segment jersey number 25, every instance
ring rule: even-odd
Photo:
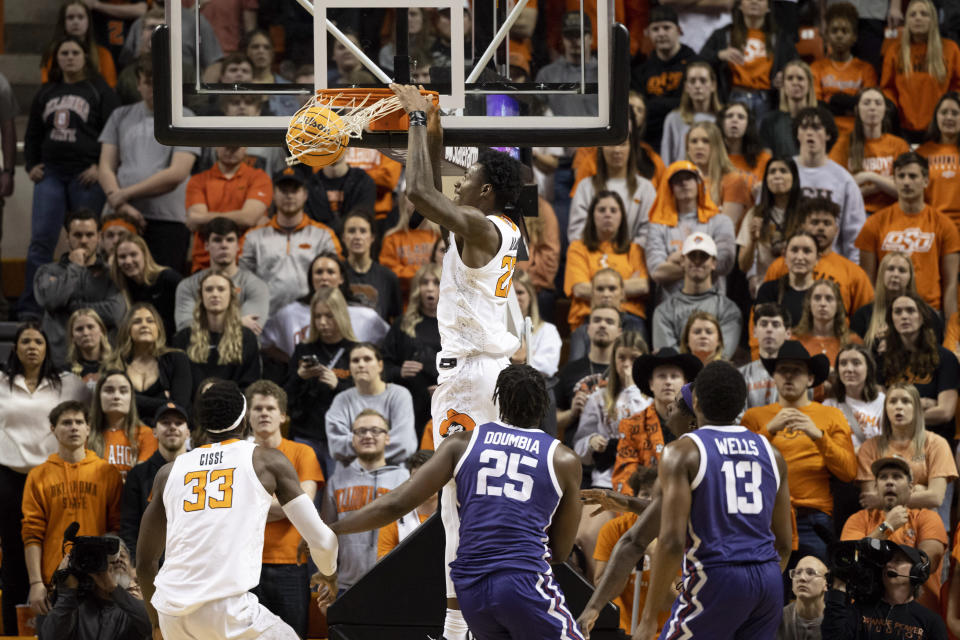
[[[531,476],[519,471],[519,465],[536,468],[538,459],[516,453],[507,454],[503,451],[488,449],[480,453],[479,460],[482,465],[493,462],[493,466],[481,468],[477,475],[477,495],[502,496],[523,502],[528,501],[532,494],[533,480]],[[504,482],[498,487],[488,481],[500,478],[505,474],[511,482]]]

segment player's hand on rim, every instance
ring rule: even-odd
[[[407,114],[417,111],[422,111],[428,115],[437,108],[429,98],[420,92],[424,90],[422,84],[418,87],[411,85],[404,85],[396,83],[391,83],[389,87],[399,99],[402,107]]]

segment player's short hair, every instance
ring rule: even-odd
[[[224,236],[234,233],[239,238],[241,234],[239,225],[233,220],[224,216],[217,216],[204,225],[202,236],[205,241],[208,240],[210,235],[213,234]]]
[[[493,393],[493,401],[499,404],[501,419],[508,424],[523,428],[535,428],[540,426],[549,406],[549,401],[543,376],[536,369],[525,364],[511,364],[500,372]]]
[[[831,199],[821,196],[800,199],[797,209],[797,219],[804,222],[813,214],[823,212],[828,213],[836,219],[839,219],[841,212],[840,206]]]
[[[927,159],[914,151],[909,151],[898,156],[893,163],[893,169],[894,173],[901,168],[913,164],[919,165],[924,176],[929,176],[929,163]]]
[[[418,450],[407,459],[404,464],[408,470],[413,470],[421,467],[433,456],[435,452],[431,450]]]
[[[233,381],[215,379],[205,388],[201,387],[195,402],[195,410],[196,418],[200,428],[216,440],[231,435],[244,428],[244,422],[243,417],[246,412],[246,403],[244,395]]]
[[[505,153],[493,150],[483,150],[479,153],[477,163],[483,167],[486,181],[493,186],[496,207],[502,211],[507,207],[515,204],[519,196],[522,184],[519,162]]]
[[[252,404],[253,395],[259,395],[267,397],[271,397],[275,399],[281,412],[287,414],[288,398],[286,392],[278,385],[272,381],[264,379],[260,379],[252,383],[246,388],[245,393],[248,405]]]
[[[828,7],[825,16],[825,23],[829,29],[829,24],[834,20],[841,19],[845,20],[849,23],[854,34],[858,31],[859,14],[855,6],[847,2],[839,2]]]
[[[96,212],[88,208],[82,207],[67,213],[64,219],[63,226],[64,230],[69,233],[71,224],[76,221],[93,220],[97,225],[98,232],[100,227],[99,217]]]
[[[641,465],[637,467],[627,480],[627,485],[631,490],[634,496],[637,496],[642,490],[651,488],[657,479],[658,469],[656,466],[649,467]]]
[[[51,426],[56,426],[60,418],[64,413],[71,412],[78,412],[82,414],[85,421],[89,422],[87,407],[85,404],[75,400],[66,400],[55,406],[49,413],[49,418]]]
[[[747,396],[747,387],[742,375],[733,365],[725,361],[713,361],[704,366],[694,381],[694,392],[701,413],[711,423],[728,424],[734,421],[745,405]]]
[[[792,327],[792,319],[789,311],[784,305],[774,302],[758,303],[754,308],[754,326],[756,326],[761,318],[768,317],[780,317],[787,328]]]

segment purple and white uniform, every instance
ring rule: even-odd
[[[682,436],[695,442],[700,452],[699,469],[691,484],[691,504],[683,566],[683,590],[674,603],[669,621],[663,627],[659,640],[775,638],[782,612],[783,588],[778,555],[771,526],[780,477],[773,451],[767,439],[739,426],[705,426]]]
[[[494,638],[557,639],[582,640],[581,635],[552,574],[548,531],[562,495],[552,460],[559,441],[538,429],[521,429],[497,423],[486,423],[473,429],[470,441],[455,470],[454,477],[458,507],[460,540],[456,558],[450,565],[450,572],[464,617],[474,635],[483,640]]]

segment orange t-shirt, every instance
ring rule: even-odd
[[[929,161],[929,185],[926,191],[926,200],[933,208],[949,217],[960,229],[960,182],[957,178],[960,173],[960,148],[955,144],[940,144],[929,140],[915,150]]]
[[[204,204],[209,212],[225,212],[239,210],[248,199],[254,199],[263,202],[268,208],[272,200],[273,190],[270,178],[264,171],[242,163],[231,177],[226,177],[220,170],[219,163],[215,163],[210,169],[192,176],[187,183],[185,205],[187,209],[196,204]],[[195,232],[192,253],[192,272],[210,267],[210,257],[200,232]]]
[[[124,479],[127,473],[133,466],[150,458],[158,450],[158,442],[152,429],[141,424],[137,432],[138,448],[138,455],[134,460],[130,443],[125,431],[121,429],[109,430],[104,432],[104,459],[119,471]]]
[[[593,555],[594,559],[601,562],[609,562],[612,556],[613,550],[620,538],[631,528],[638,518],[636,513],[625,513],[605,523],[599,531]],[[636,585],[637,571],[632,571],[624,588],[620,594],[613,599],[614,604],[619,608],[620,616],[620,626],[626,633],[630,633],[634,595]],[[650,580],[650,558],[645,554],[643,558],[643,568],[640,577],[639,611],[642,612]]]
[[[944,79],[940,82],[926,71],[927,42],[911,44],[910,51],[912,70],[908,77],[900,68],[900,46],[890,47],[884,55],[881,80],[880,85],[885,93],[899,108],[901,126],[910,131],[925,131],[934,115],[934,110],[937,102],[944,93],[960,89],[960,49],[952,40],[942,39],[942,52],[946,73]]]
[[[590,282],[594,274],[602,268],[613,268],[626,280],[633,277],[648,278],[645,262],[644,251],[637,243],[631,243],[628,252],[621,254],[615,253],[612,243],[608,242],[601,243],[597,251],[589,252],[582,240],[572,242],[568,249],[564,283],[564,291],[571,300],[568,320],[571,331],[576,329],[589,314],[589,301],[571,296],[574,284],[585,282]],[[645,302],[624,299],[620,310],[645,318]]]
[[[797,35],[796,50],[799,57],[809,64],[825,57],[825,44],[818,28],[810,26],[801,26],[797,28]]]
[[[794,334],[792,338],[794,340],[800,341],[811,355],[821,354],[826,355],[832,367],[835,362],[842,344],[840,339],[835,337],[827,337],[808,335]],[[862,339],[855,334],[849,333],[846,343],[862,344]]]
[[[752,172],[739,170],[725,174],[722,179],[720,193],[720,200],[716,204],[720,207],[729,202],[743,205],[746,211],[754,205],[754,201],[751,190],[756,180]],[[711,193],[712,184],[710,178],[704,175],[704,186],[708,193]]]
[[[400,544],[398,521],[394,521],[389,524],[379,529],[377,541],[377,559],[380,560]],[[418,511],[417,515],[421,524],[427,520],[433,513],[419,513]]]
[[[620,420],[618,427],[620,435],[611,481],[613,489],[627,495],[633,495],[627,481],[638,466],[652,467],[658,464],[665,445],[660,422],[654,404],[650,404],[644,411]]]
[[[297,550],[301,536],[289,519],[284,518],[267,523],[265,529],[262,562],[266,564],[298,564]],[[310,446],[283,438],[277,448],[292,463],[300,482],[311,480],[316,482],[318,494],[321,494],[325,479],[315,453]]]
[[[118,80],[115,64],[112,56],[108,49],[97,44],[99,73],[110,87],[115,88]],[[49,72],[52,66],[52,57],[41,69],[41,82],[46,83],[49,79]]]
[[[411,280],[419,269],[430,261],[433,247],[439,237],[434,231],[426,229],[408,229],[396,232],[384,237],[379,257],[379,262],[394,272],[399,280],[404,301],[408,293]]]
[[[858,462],[857,482],[865,482],[875,480],[870,466],[878,459],[897,454],[910,464],[914,484],[927,485],[932,478],[945,478],[948,484],[958,477],[956,464],[947,439],[927,430],[923,455],[915,456],[912,442],[903,443],[889,442],[882,456],[879,447],[879,437],[870,438],[861,446],[857,454]]]
[[[918,293],[935,309],[941,309],[942,282],[941,261],[943,256],[960,251],[960,232],[951,220],[928,205],[916,214],[904,214],[899,202],[868,217],[855,242],[855,246],[863,251],[871,251],[875,256],[878,264],[886,254],[892,251],[902,251],[910,255],[917,276],[916,281]]]
[[[742,154],[730,154],[729,158],[735,167],[741,171],[753,175],[756,181],[762,181],[767,163],[772,157],[770,153],[766,151],[762,151],[757,155],[756,162],[756,166],[750,167],[745,158]]]
[[[743,415],[741,423],[750,430],[766,437],[781,453],[788,467],[791,502],[793,506],[811,508],[831,515],[833,507],[833,499],[829,482],[831,474],[843,482],[850,482],[856,477],[857,460],[854,452],[850,428],[843,414],[839,409],[824,406],[816,402],[811,402],[798,410],[810,418],[824,436],[815,442],[803,432],[793,429],[783,429],[770,436],[766,425],[783,409],[779,403],[748,409]]]
[[[856,57],[844,63],[839,63],[828,58],[823,58],[814,62],[810,65],[814,78],[814,83],[817,100],[827,102],[835,95],[840,93],[855,96],[861,89],[877,86],[878,81],[875,69],[872,65]],[[851,116],[836,116],[835,121],[841,134],[852,131],[855,119]]]
[[[900,155],[910,151],[910,146],[905,140],[891,134],[887,133],[878,138],[866,141],[864,145],[864,156],[862,164],[862,171],[872,172],[891,179],[893,175],[893,162]],[[831,159],[852,172],[849,156],[850,135],[845,135],[840,138],[831,151],[829,155]],[[864,198],[865,207],[868,213],[873,213],[889,206],[896,202],[896,197],[879,191]]]
[[[947,534],[940,517],[936,511],[929,509],[908,509],[908,522],[895,531],[887,535],[886,540],[911,547],[916,548],[921,541],[932,540],[940,541],[946,548],[948,542]],[[864,509],[851,515],[842,529],[841,540],[846,541],[859,540],[870,535],[886,518],[886,512],[879,509]],[[941,562],[930,571],[930,576],[923,586],[917,600],[931,610],[939,612],[939,600],[941,584],[940,579],[943,557]]]
[[[767,90],[771,89],[770,76],[773,60],[771,53],[767,51],[765,35],[761,30],[748,29],[746,44],[744,48],[744,64],[740,65],[728,62],[732,75],[732,86],[752,90]]]

